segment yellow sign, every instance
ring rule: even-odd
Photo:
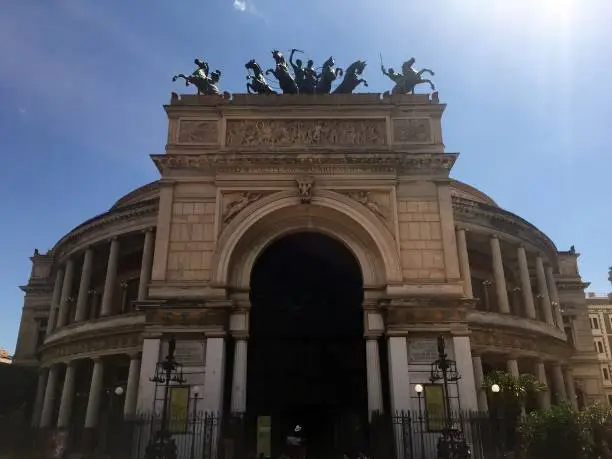
[[[189,387],[170,387],[169,408],[169,413],[168,424],[170,432],[177,433],[183,433],[187,431],[188,417],[189,395]]]
[[[257,455],[263,454],[263,456],[268,458],[271,457],[271,416],[257,416]]]
[[[446,424],[444,389],[442,385],[436,384],[428,384],[424,386],[425,404],[425,412],[427,424],[427,431],[440,431],[444,429]]]

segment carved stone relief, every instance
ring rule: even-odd
[[[312,197],[312,193],[314,185],[314,178],[311,176],[304,176],[296,178],[296,182],[298,187],[298,192],[300,197],[303,204],[307,204],[311,202]]]
[[[419,143],[431,141],[431,127],[429,119],[423,118],[418,118],[414,119],[397,119],[393,120],[394,142],[399,143]]]
[[[348,145],[377,146],[385,145],[386,141],[385,119],[311,119],[293,120],[272,119],[268,120],[227,120],[226,145],[230,147],[251,147],[264,146],[287,147],[300,145],[321,146]]]
[[[386,220],[389,214],[388,201],[388,194],[379,193],[370,191],[360,190],[355,191],[350,191],[345,194],[354,200],[358,202],[376,214]]]
[[[224,327],[228,324],[229,314],[226,310],[217,308],[191,309],[180,310],[177,306],[169,309],[150,310],[146,312],[146,320],[149,325],[155,324],[169,326],[197,326]]]
[[[263,195],[262,193],[244,192],[234,194],[229,194],[224,196],[223,222],[228,223],[240,212],[251,204],[260,199]]]
[[[117,350],[134,348],[139,346],[141,342],[140,333],[128,334],[110,336],[78,341],[55,346],[43,352],[43,361],[56,359],[83,354],[87,354],[102,351]]]
[[[218,123],[215,121],[187,120],[180,120],[180,125],[178,139],[178,143],[191,144],[218,144]]]

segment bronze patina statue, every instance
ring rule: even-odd
[[[335,94],[350,94],[359,84],[363,83],[366,88],[368,86],[367,81],[360,77],[366,66],[366,61],[359,60],[352,63],[344,72],[344,78],[342,82],[337,86],[333,92]]]
[[[316,88],[316,94],[327,94],[331,92],[331,87],[336,78],[343,75],[343,70],[340,68],[334,68],[335,64],[333,57],[329,57],[323,64],[321,72],[318,76],[318,80]]]
[[[391,91],[391,94],[405,94],[414,93],[415,86],[419,84],[426,83],[430,85],[432,91],[435,91],[435,85],[428,79],[421,78],[422,73],[428,73],[434,77],[434,72],[428,69],[416,70],[412,68],[416,60],[412,57],[402,65],[402,73],[396,73],[392,67],[386,70],[382,62],[382,55],[381,57],[381,67],[382,73],[391,79],[396,84]]]
[[[208,63],[200,59],[195,59],[194,62],[198,68],[189,76],[182,74],[175,75],[171,81],[175,81],[179,78],[185,79],[186,86],[193,84],[198,89],[198,95],[220,95],[221,93],[217,86],[218,83],[221,76],[221,73],[218,69],[211,73],[209,71],[209,67]]]
[[[267,74],[272,73],[279,83],[279,85],[284,94],[298,94],[298,87],[293,77],[290,73],[285,59],[281,52],[277,50],[273,50],[272,55],[276,63],[275,69],[268,69],[265,73]]]
[[[253,75],[248,74],[247,79],[251,81],[247,83],[247,92],[250,94],[277,94],[269,85],[261,68],[257,62],[253,58],[245,64],[246,69],[252,71]]]

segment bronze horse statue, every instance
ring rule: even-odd
[[[343,81],[338,85],[332,93],[335,94],[350,94],[359,84],[363,83],[366,88],[368,85],[367,81],[361,77],[364,70],[367,65],[365,61],[359,60],[354,62],[345,69]]]
[[[318,82],[316,88],[316,94],[326,94],[330,93],[332,84],[338,76],[342,76],[344,71],[340,68],[333,69],[335,62],[332,56],[329,59],[325,61],[322,67],[322,70],[318,77]]]
[[[182,74],[175,75],[172,79],[173,82],[180,78],[185,79],[185,86],[194,85],[197,89],[199,95],[220,95],[221,93],[217,86],[219,79],[220,81],[221,73],[218,69],[209,74],[209,68],[208,63],[200,59],[195,59],[194,62],[197,66],[197,69],[189,76]]]
[[[298,87],[294,79],[291,75],[284,57],[280,51],[276,50],[271,52],[276,64],[275,69],[270,69],[266,70],[265,75],[272,73],[279,83],[280,88],[284,94],[298,94]]]
[[[428,69],[423,69],[419,71],[412,69],[416,59],[412,58],[402,64],[402,73],[397,73],[391,67],[387,72],[381,63],[381,69],[383,74],[390,78],[395,84],[390,94],[407,94],[414,93],[414,89],[416,85],[425,83],[430,85],[431,90],[435,91],[435,86],[431,80],[422,78],[422,73],[428,73],[434,77],[434,72]]]
[[[249,80],[246,85],[248,94],[277,94],[269,85],[261,68],[257,62],[253,58],[245,64],[245,68],[252,71],[254,75],[247,75],[247,80]]]

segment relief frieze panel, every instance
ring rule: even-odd
[[[130,334],[125,334],[109,336],[77,341],[64,344],[59,344],[43,351],[43,361],[53,360],[85,354],[94,354],[98,352],[129,350],[133,349],[141,345],[141,338],[139,333],[132,333]]]
[[[219,144],[219,139],[218,122],[213,120],[180,120],[179,124],[178,143],[187,144]]]
[[[390,218],[390,202],[389,193],[383,192],[364,190],[352,190],[348,191],[341,191],[341,193],[356,201],[386,221]]]
[[[228,120],[226,130],[226,146],[231,147],[279,147],[314,146],[381,146],[386,144],[386,123],[384,119],[261,119],[259,120]]]
[[[206,327],[225,328],[229,320],[229,313],[226,309],[212,308],[195,308],[184,309],[173,307],[162,309],[151,309],[146,311],[146,321],[147,325],[180,326],[191,326]]]
[[[409,119],[394,119],[393,123],[394,143],[426,143],[432,140],[430,119],[424,118],[411,118]]]
[[[541,353],[569,358],[572,351],[569,345],[562,342],[556,343],[551,341],[547,336],[540,339],[536,336],[531,336],[525,334],[521,335],[504,331],[499,329],[473,329],[470,338],[471,343],[474,348],[481,350],[485,349],[496,350],[502,352],[523,352],[537,354]]]
[[[385,308],[385,316],[386,324],[390,327],[429,323],[456,323],[465,322],[467,317],[467,311],[475,306],[476,300],[470,299],[441,299],[439,298],[416,297],[408,299],[392,300]]]
[[[233,220],[235,216],[243,210],[263,197],[266,193],[260,192],[245,191],[241,192],[224,193],[222,199],[222,213],[223,223],[226,224]]]

